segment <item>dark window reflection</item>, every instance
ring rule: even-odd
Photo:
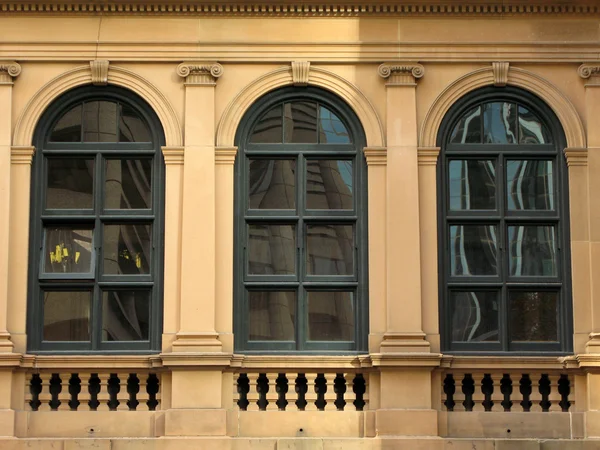
[[[248,316],[249,340],[254,341],[272,340],[279,341],[295,341],[296,296],[296,292],[292,291],[248,291],[248,298],[249,307]]]
[[[102,341],[137,341],[149,339],[150,316],[150,291],[116,290],[118,291],[104,291],[102,297]]]
[[[512,103],[500,102],[487,103],[482,105],[483,111],[484,139],[483,143],[496,144],[512,144],[517,143],[517,131],[516,120],[517,116],[516,105]]]
[[[556,261],[557,255],[556,234],[554,226],[508,226],[510,275],[515,276],[557,276],[557,271]]]
[[[89,326],[91,301],[91,291],[47,291],[43,293],[44,322],[43,335],[43,341],[90,341],[90,330]]]
[[[509,160],[506,162],[507,172],[507,177],[506,184],[508,192],[508,210],[554,210],[555,206],[554,201],[554,187],[555,177],[552,161],[534,160]]]
[[[481,275],[497,275],[497,227],[493,225],[452,225],[450,228],[450,253],[451,275],[456,276]]]
[[[349,133],[345,126],[339,117],[328,109],[320,105],[319,110],[319,143],[347,144],[351,142]]]
[[[59,119],[52,132],[49,140],[52,142],[81,142],[82,137],[81,133],[82,127],[82,106],[81,104],[74,107]]]
[[[282,110],[282,106],[280,105],[273,108],[263,115],[253,128],[250,140],[251,143],[283,143]]]
[[[118,142],[117,131],[117,104],[113,102],[102,101],[84,102],[83,131],[83,142]]]
[[[94,159],[72,158],[49,158],[47,161],[47,176],[46,209],[89,209],[93,208],[94,164]]]
[[[467,160],[453,160],[449,162],[448,170],[449,186],[449,201],[451,210],[491,210],[496,209],[496,174],[495,161],[489,160],[477,160],[469,159]]]
[[[354,292],[330,291],[319,292],[317,291],[308,291],[308,320],[309,340],[314,341],[354,341]]]
[[[49,227],[45,229],[44,238],[44,267],[43,272],[48,273],[90,273],[92,269],[92,264],[94,251],[93,242],[93,230],[69,227]]]
[[[317,104],[310,102],[295,102],[284,104],[283,116],[284,132],[284,143],[317,143]]]
[[[354,240],[353,231],[354,227],[351,225],[318,225],[307,225],[306,229],[307,239],[307,273],[313,275],[352,275],[354,272]]]
[[[519,116],[518,120],[519,130],[519,144],[546,144],[551,142],[551,133],[545,123],[532,112],[523,106],[519,106],[518,110]]]
[[[119,225],[104,225],[103,232],[103,244],[102,249],[104,257],[103,268],[104,274],[146,274],[150,273],[151,250],[151,225],[129,225],[121,224]]]
[[[481,124],[481,107],[478,106],[468,112],[463,116],[455,127],[450,138],[450,143],[482,143]]]
[[[106,161],[105,168],[106,172],[104,196],[104,209],[149,209],[152,205],[152,201],[151,197],[152,189],[151,183],[152,179],[152,159],[111,159]]]
[[[293,225],[273,225],[257,224],[248,226],[248,269],[250,274],[272,274],[276,275],[295,274],[296,256],[296,227]]]
[[[498,324],[498,293],[495,291],[467,291],[465,292],[450,292],[450,298],[452,325],[452,342],[468,342],[499,341]]]
[[[119,142],[151,142],[152,139],[150,131],[143,118],[134,109],[127,105],[120,105],[119,136]]]
[[[249,161],[249,209],[296,209],[296,204],[295,200],[296,194],[296,179],[295,175],[296,167],[296,161],[287,159],[254,159]]]
[[[512,291],[509,295],[509,299],[510,341],[558,341],[558,293],[554,292],[532,292]]]
[[[306,167],[306,209],[353,209],[353,197],[352,193],[353,181],[353,162],[350,160],[307,160]]]

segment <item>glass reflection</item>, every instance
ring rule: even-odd
[[[149,209],[152,205],[151,199],[152,187],[151,189],[152,160],[148,159],[112,159],[106,160],[105,169],[105,186],[104,195],[105,209]]]
[[[43,292],[44,300],[44,316],[43,341],[90,341],[90,330],[89,325],[90,317],[91,291],[48,291]]]
[[[486,103],[482,105],[483,113],[483,122],[484,136],[483,143],[492,144],[512,144],[517,143],[516,115],[517,117],[516,105],[511,103],[499,102],[493,102],[491,103]]]
[[[508,226],[510,276],[556,276],[557,272],[556,261],[557,251],[555,230],[553,226]]]
[[[469,159],[467,160],[453,160],[449,162],[449,202],[451,210],[492,210],[496,208],[496,175],[495,162],[490,160],[477,160]]]
[[[497,275],[497,228],[493,225],[452,225],[450,228],[450,253],[451,275],[458,276]]]
[[[104,274],[122,275],[131,274],[146,274],[150,273],[151,250],[151,226],[138,224],[121,224],[117,225],[104,225],[103,232],[103,268]]]
[[[354,306],[353,292],[331,291],[308,291],[308,322],[309,340],[314,341],[354,341]]]
[[[350,143],[350,137],[347,129],[339,117],[328,109],[320,105],[319,110],[319,143],[347,144]]]
[[[468,291],[466,292],[451,292],[450,297],[452,320],[452,326],[451,330],[453,342],[468,342],[499,341],[498,324],[498,300],[497,292],[493,291]]]
[[[353,225],[307,225],[307,273],[311,275],[352,275],[354,271],[353,257],[354,249]]]
[[[306,209],[353,209],[353,197],[352,193],[353,181],[353,162],[350,160],[308,160],[306,167]]]
[[[479,106],[469,111],[461,118],[451,134],[450,143],[482,143],[481,124],[481,108]]]
[[[74,107],[61,117],[53,129],[49,140],[52,142],[81,142],[82,137],[81,133],[82,127],[82,106],[81,104]]]
[[[149,339],[150,316],[150,291],[117,290],[119,291],[104,291],[102,295],[102,341],[137,341]]]
[[[532,160],[510,160],[506,162],[507,170],[507,177],[506,184],[508,192],[507,200],[508,200],[508,210],[554,210],[554,174],[552,161]]]
[[[277,275],[295,274],[296,248],[296,233],[294,225],[270,225],[259,224],[248,226],[248,274]]]
[[[317,104],[310,102],[295,102],[284,104],[283,116],[284,132],[284,143],[317,143]]]
[[[250,143],[282,143],[283,136],[282,119],[282,106],[279,105],[266,112],[257,122],[252,132],[250,139]]]
[[[152,140],[151,134],[149,129],[142,117],[134,109],[127,105],[120,105],[119,134],[119,142],[151,142]]]
[[[49,158],[47,161],[47,176],[46,209],[89,209],[93,208],[94,167],[94,159],[72,158]]]
[[[250,159],[249,164],[249,209],[295,209],[296,205],[295,201],[296,193],[295,187],[296,183],[295,173],[296,169],[296,161],[284,159]]]
[[[117,129],[117,104],[113,102],[102,101],[84,102],[83,119],[83,142],[118,142]]]
[[[551,142],[551,135],[548,128],[542,120],[529,110],[522,106],[518,106],[519,144],[545,144]]]
[[[93,246],[93,230],[68,227],[46,227],[44,237],[44,267],[43,272],[48,273],[90,273],[92,269],[93,255],[94,251]]]
[[[296,296],[296,291],[248,291],[249,312],[248,317],[249,337],[249,341],[295,341]]]
[[[510,312],[509,310],[510,324],[510,341],[536,341],[541,342],[554,341],[558,341],[558,293],[554,292],[534,292],[513,291],[509,293]]]

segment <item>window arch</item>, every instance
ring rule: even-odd
[[[367,282],[366,164],[362,152],[366,140],[360,123],[348,106],[326,91],[309,87],[280,89],[263,97],[250,108],[238,129],[236,140],[239,149],[236,167],[235,313],[234,322],[236,350],[246,352],[354,352],[366,350],[368,321]]]
[[[464,98],[452,107],[442,122],[438,142],[442,149],[438,169],[440,307],[443,351],[523,352],[567,353],[572,349],[572,329],[567,168],[562,152],[565,146],[565,138],[559,121],[550,109],[533,94],[511,87],[481,89]]]
[[[164,138],[158,118],[145,102],[125,89],[110,86],[100,87],[86,86],[69,92],[50,105],[40,119],[34,139],[37,150],[33,162],[28,324],[28,346],[30,351],[39,352],[49,351],[136,352],[159,351],[162,310],[164,167],[160,147]]]

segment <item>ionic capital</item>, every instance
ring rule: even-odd
[[[416,63],[383,63],[378,68],[378,74],[383,78],[387,80],[386,85],[414,85],[418,79],[424,76],[424,69],[423,65]]]
[[[21,66],[17,62],[11,61],[0,61],[0,84],[12,84],[14,78],[18,76],[21,72]]]
[[[586,86],[600,86],[600,61],[599,63],[587,64],[583,64],[579,66],[578,71],[579,76],[587,81]]]
[[[177,74],[185,79],[185,83],[188,85],[215,85],[218,78],[222,76],[224,70],[222,65],[216,62],[183,62],[177,66]]]

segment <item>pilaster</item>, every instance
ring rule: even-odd
[[[417,80],[424,75],[423,65],[411,62],[394,62],[381,64],[378,69],[379,75],[386,80],[387,148],[386,187],[386,270],[387,274],[386,287],[386,329],[381,346],[381,352],[428,352],[430,348],[422,328],[421,283],[420,264],[421,259],[419,197],[412,187],[418,186],[416,86]]]
[[[0,105],[2,105],[2,112],[0,116],[0,172],[2,176],[0,180],[0,248],[5,250],[0,252],[0,280],[9,280],[10,257],[7,251],[10,241],[9,237],[10,223],[11,155],[12,111],[12,95],[13,79],[20,74],[21,68],[18,63],[9,61],[0,61]],[[9,297],[7,283],[0,283],[0,352],[11,352],[14,346],[9,332],[8,315],[8,301]]]

